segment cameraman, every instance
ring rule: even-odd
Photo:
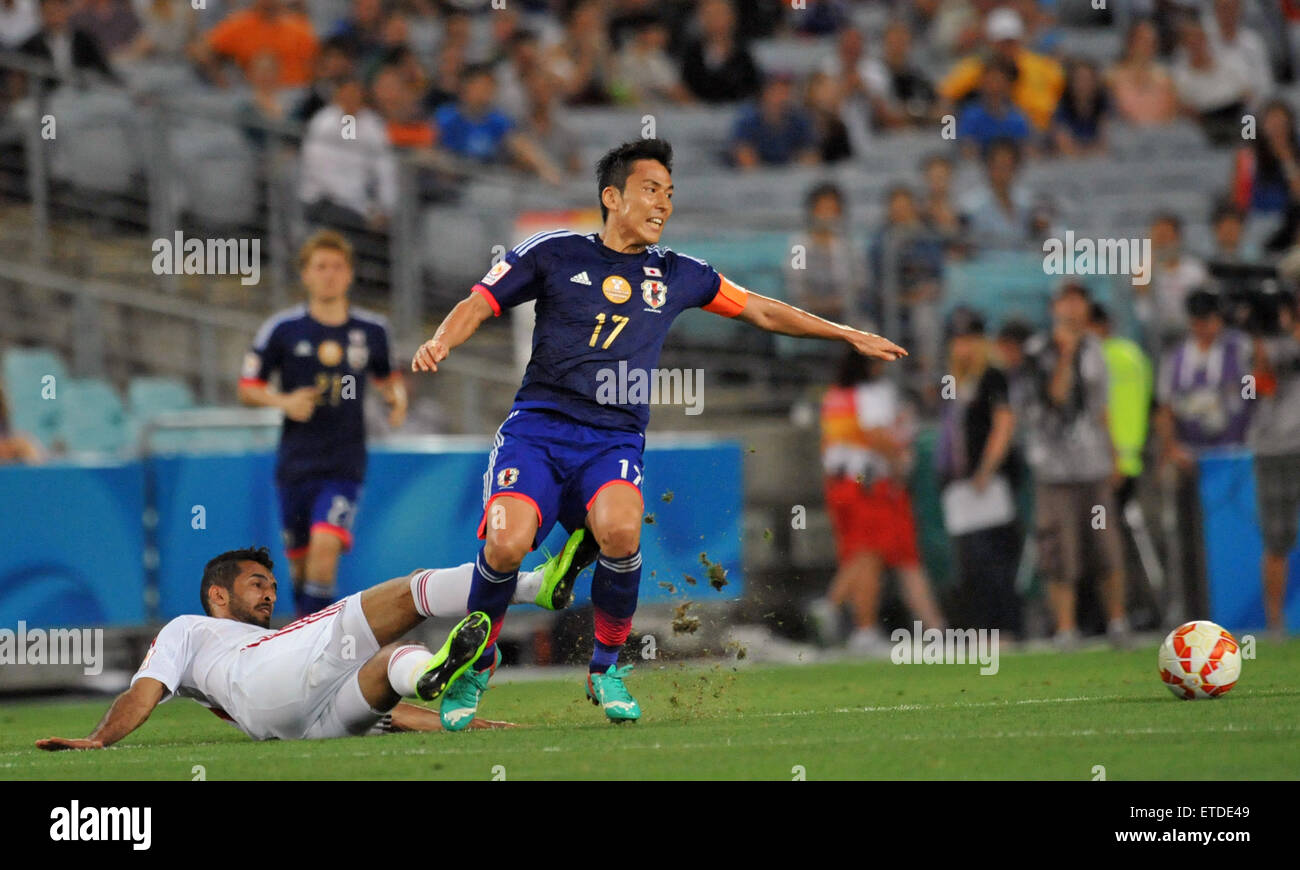
[[[1263,573],[1265,611],[1269,630],[1284,637],[1286,632],[1283,610],[1288,555],[1296,541],[1297,515],[1300,510],[1300,308],[1294,295],[1285,294],[1279,307],[1277,325],[1256,336],[1254,346],[1254,375],[1259,398],[1249,427],[1248,443],[1254,453],[1258,507],[1264,542]]]

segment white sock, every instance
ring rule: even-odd
[[[388,679],[393,690],[403,697],[416,697],[416,680],[434,656],[424,645],[402,645],[390,656],[387,667]]]
[[[470,562],[451,568],[419,570],[412,575],[411,589],[417,612],[426,617],[460,617],[465,615],[472,582],[474,563]],[[538,570],[518,573],[518,583],[511,604],[534,604],[542,583],[543,571]]]

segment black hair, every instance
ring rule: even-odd
[[[203,572],[200,589],[200,598],[204,613],[212,616],[208,600],[209,589],[215,585],[232,592],[235,580],[240,572],[240,563],[247,561],[255,562],[266,568],[269,573],[273,570],[273,564],[268,548],[264,547],[251,547],[224,552],[208,561]]]
[[[460,84],[464,85],[472,79],[479,76],[486,76],[490,78],[494,78],[494,74],[493,67],[488,63],[480,62],[466,65],[462,70],[459,80]]]
[[[636,161],[643,160],[654,160],[660,163],[671,173],[673,150],[671,144],[667,140],[653,138],[635,140],[621,144],[601,157],[596,166],[596,172],[602,221],[607,218],[608,210],[602,201],[603,190],[612,186],[621,192],[625,189],[626,183]]]
[[[809,212],[819,200],[827,196],[834,197],[842,211],[846,205],[843,191],[840,186],[833,182],[827,181],[814,185],[805,196],[805,207]]]
[[[1033,335],[1033,329],[1031,325],[1022,319],[1014,318],[1004,322],[1000,328],[997,335],[998,340],[1009,341],[1022,344]]]
[[[878,368],[872,364],[873,360],[859,353],[854,348],[849,348],[842,357],[837,370],[835,382],[838,387],[851,387],[858,384],[874,380],[878,374]]]
[[[1099,302],[1094,301],[1091,305],[1089,315],[1089,322],[1096,325],[1103,326],[1109,326],[1112,321],[1109,313],[1105,306]]]
[[[1216,225],[1225,219],[1230,218],[1237,220],[1239,222],[1244,222],[1245,216],[1239,208],[1233,202],[1224,200],[1217,203],[1214,208],[1212,213],[1211,220],[1212,225]]]
[[[1179,215],[1171,211],[1162,211],[1156,213],[1152,219],[1152,224],[1164,222],[1168,222],[1181,237],[1183,230],[1183,220]]]

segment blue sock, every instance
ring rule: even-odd
[[[592,579],[591,594],[594,610],[594,625],[595,643],[588,671],[603,673],[617,661],[618,654],[629,635],[637,602],[641,574],[642,558],[639,550],[625,557],[613,558],[600,554]]]
[[[518,580],[518,571],[499,572],[489,567],[482,547],[475,563],[466,612],[481,611],[487,614],[491,621],[489,640],[482,654],[472,667],[479,671],[490,668],[495,662],[496,642],[504,618],[514,594]]]
[[[330,605],[335,599],[333,589],[308,581],[299,588],[295,589],[295,601],[296,613],[299,618],[316,612]]]
[[[622,645],[612,646],[604,644],[597,640],[594,645],[594,649],[589,666],[589,673],[604,673],[612,666],[616,664]]]

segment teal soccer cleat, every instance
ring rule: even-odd
[[[633,670],[631,665],[620,668],[612,664],[605,673],[589,673],[587,684],[587,697],[592,703],[602,707],[610,721],[618,723],[638,720],[641,714],[638,704],[626,689],[624,679]]]

